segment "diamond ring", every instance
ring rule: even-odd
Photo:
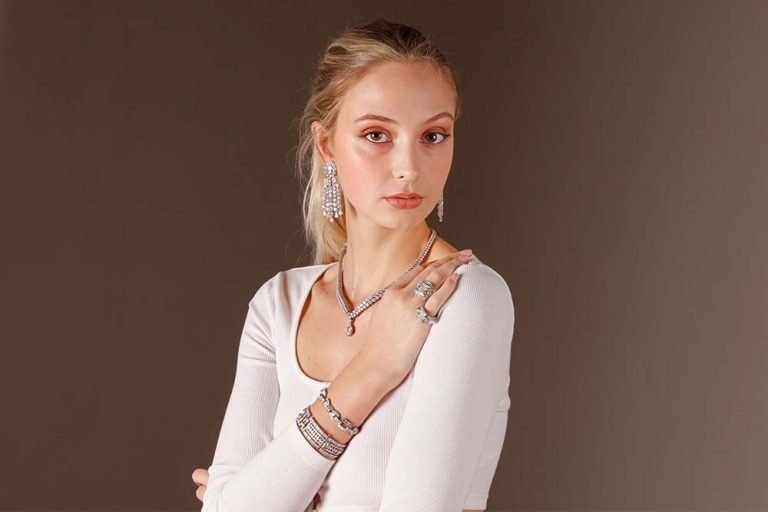
[[[420,322],[424,323],[435,324],[439,318],[436,316],[432,316],[428,314],[423,306],[419,306],[416,310],[417,316]]]
[[[422,280],[417,283],[415,288],[414,295],[426,301],[432,294],[434,290],[434,284],[428,280]]]

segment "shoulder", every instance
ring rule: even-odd
[[[511,293],[506,281],[501,274],[488,264],[482,261],[476,254],[469,261],[457,269],[457,273],[462,275],[460,280],[472,282],[472,286],[479,288],[486,286],[497,289],[501,293],[506,292],[511,300]],[[437,237],[427,261],[434,261],[453,254],[459,250],[443,238]]]
[[[495,358],[506,360],[510,353],[515,323],[515,310],[510,289],[506,281],[497,270],[474,256],[468,262],[458,267],[456,271],[460,276],[455,289],[441,306],[437,313],[438,320],[431,328],[429,336],[441,340],[436,344],[427,344],[424,348],[440,346],[440,351],[445,351],[469,365]]]
[[[277,271],[261,283],[255,293],[267,293],[274,295],[280,291],[287,292],[291,292],[297,290],[302,290],[311,282],[315,280],[328,265],[326,264],[317,264],[313,265],[298,266]]]
[[[456,273],[460,275],[457,287],[453,294],[449,297],[449,301],[455,297],[455,301],[460,302],[470,301],[488,306],[496,306],[502,308],[513,308],[513,302],[510,288],[504,277],[490,265],[483,262],[474,254],[469,261],[457,268]]]
[[[468,262],[458,267],[456,272],[460,275],[455,289],[441,307],[439,314],[440,319],[433,328],[438,327],[437,331],[446,336],[453,336],[457,332],[472,332],[490,344],[490,340],[497,340],[505,347],[511,340],[515,319],[515,308],[510,287],[502,275],[491,266],[474,256]]]

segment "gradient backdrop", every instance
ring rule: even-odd
[[[303,105],[313,65],[324,47],[345,25],[381,16],[419,26],[430,33],[463,73],[465,92],[464,116],[457,125],[455,157],[445,196],[444,237],[457,247],[470,247],[508,280],[516,306],[509,427],[488,507],[495,511],[768,511],[768,172],[768,1],[411,1],[364,2],[0,1],[0,394],[0,511],[199,511],[190,473],[210,463],[234,374],[237,344],[248,301],[260,284],[279,270],[310,263],[302,241],[298,188],[292,174],[295,118]]]

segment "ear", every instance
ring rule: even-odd
[[[324,162],[328,162],[333,160],[333,153],[331,147],[331,137],[332,133],[328,130],[318,121],[313,121],[311,127],[315,148],[320,159]]]

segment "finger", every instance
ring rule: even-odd
[[[439,288],[456,268],[467,262],[470,257],[463,257],[457,253],[455,255],[447,258],[438,264],[431,267],[426,268],[412,279],[411,283],[409,283],[410,287],[415,289],[416,283],[422,280],[426,280],[432,283],[435,289]]]
[[[393,288],[402,288],[406,287],[418,276],[426,269],[434,267],[441,264],[451,258],[451,256],[447,256],[442,258],[428,262],[422,263],[417,265],[400,276],[395,280],[391,286]]]
[[[414,290],[417,285],[413,285],[414,292],[411,296],[415,307],[419,307],[423,306],[426,312],[432,316],[437,316],[442,307],[456,288],[458,276],[455,269],[467,262],[454,260],[445,262],[440,266],[430,270],[428,274],[424,276],[426,280],[433,284],[432,293],[425,299],[416,295]],[[456,279],[452,279],[452,275],[456,275]]]
[[[441,258],[427,262],[424,262],[416,266],[410,271],[406,275],[409,277],[405,280],[412,279],[417,276],[425,270],[431,268],[441,265],[445,262],[455,257],[457,253],[455,254],[447,255]]]
[[[405,279],[401,284],[402,287],[414,286],[420,280],[426,279],[433,283],[436,287],[440,285],[450,272],[445,270],[446,266],[453,265],[454,269],[465,262],[470,258],[462,258],[459,252],[456,252],[437,260],[415,267],[413,271],[406,275]]]
[[[207,485],[208,477],[208,471],[203,468],[198,468],[193,471],[192,475],[192,479],[196,484],[201,485]]]
[[[453,293],[458,285],[458,281],[461,276],[454,271],[452,271],[439,288],[431,294],[425,302],[422,300],[424,308],[429,315],[436,316]]]
[[[196,497],[199,501],[203,502],[205,491],[206,493],[207,486],[203,485],[202,485],[197,488],[196,493]]]

